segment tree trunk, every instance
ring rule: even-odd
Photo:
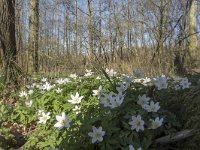
[[[99,29],[98,30],[99,41],[98,46],[98,55],[100,59],[102,52],[102,50],[101,52],[102,44],[102,30],[101,32],[102,24],[102,0],[99,0],[99,20],[98,25]]]
[[[87,0],[87,4],[88,14],[89,15],[88,18],[89,16],[88,20],[88,24],[89,38],[89,51],[90,49],[89,55],[92,60],[94,59],[94,55],[95,55],[93,47],[93,32],[92,19],[92,15],[91,4],[91,0]]]
[[[29,42],[29,49],[31,52],[33,59],[33,68],[36,73],[39,71],[38,54],[38,47],[39,31],[39,0],[30,0],[30,18],[29,23],[30,27]]]
[[[77,2],[78,4],[77,0],[75,0],[75,39],[74,46],[76,54],[78,54],[78,6]]]
[[[14,85],[18,85],[18,74],[16,66],[16,60],[17,53],[16,46],[15,27],[15,0],[1,0],[0,5],[0,42],[2,47],[3,55],[3,65],[4,81],[6,84],[9,83],[14,83]]]
[[[196,31],[197,33],[197,1],[195,0],[191,0],[190,3],[189,19],[190,20],[189,23],[189,36],[190,34],[189,39],[189,52],[192,59],[192,60],[196,61],[197,57],[196,58],[197,54],[198,41]]]

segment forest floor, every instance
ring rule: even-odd
[[[52,77],[48,77],[40,76],[36,78],[31,78],[29,82],[19,91],[6,93],[2,83],[0,88],[5,93],[1,93],[2,99],[0,109],[0,127],[0,147],[3,149],[96,149],[126,149],[131,146],[144,149],[182,149],[197,150],[200,142],[200,116],[199,112],[200,106],[200,75],[196,73],[191,75],[168,77],[163,75],[155,77],[145,77],[142,71],[136,71],[135,74],[123,74],[107,69],[98,74],[90,70],[86,70],[85,74],[70,74],[66,76]],[[102,140],[94,137],[91,129],[96,132],[98,128],[98,135],[102,136]],[[141,124],[138,128],[132,125],[137,117]],[[63,124],[59,124],[59,118],[63,116]],[[165,137],[164,141],[158,142],[160,137]],[[166,138],[169,134],[171,138]],[[177,136],[178,131],[181,134]],[[133,119],[131,124],[131,118]],[[192,132],[186,133],[188,131]]]

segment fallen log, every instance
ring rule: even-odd
[[[194,135],[197,131],[198,130],[192,129],[185,129],[187,130],[180,131],[176,133],[162,137],[155,140],[154,144],[158,144],[162,145],[171,143],[179,141],[185,139]]]

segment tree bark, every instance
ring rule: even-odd
[[[190,3],[189,19],[190,20],[189,23],[189,36],[190,34],[189,39],[189,52],[192,58],[192,60],[196,60],[197,59],[196,55],[197,57],[197,53],[198,41],[196,31],[197,33],[197,1],[195,0],[191,0]]]
[[[39,44],[38,46],[39,34],[39,0],[30,0],[30,16],[29,25],[30,29],[29,40],[29,49],[31,52],[33,59],[33,68],[36,73],[39,71],[38,53],[38,48]]]
[[[99,20],[98,25],[99,29],[98,30],[99,41],[98,46],[98,56],[101,57],[102,52],[101,47],[102,49],[102,30],[101,32],[102,28],[101,30],[102,26],[102,0],[99,0],[99,18],[98,22]]]
[[[88,18],[88,24],[89,38],[89,51],[90,49],[89,55],[92,60],[94,59],[95,51],[94,53],[93,44],[93,32],[92,17],[91,2],[91,0],[87,0],[87,4],[88,14],[89,15]]]
[[[74,46],[76,54],[78,54],[78,4],[77,0],[75,0],[75,39]]]
[[[0,5],[0,42],[2,47],[3,61],[3,65],[4,81],[6,84],[9,83],[14,83],[14,85],[18,85],[18,75],[16,67],[17,53],[16,46],[15,27],[15,0],[1,0]]]

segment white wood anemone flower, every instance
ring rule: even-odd
[[[138,115],[136,116],[132,116],[132,119],[129,123],[130,126],[131,124],[131,130],[136,130],[138,133],[141,129],[143,132],[144,128],[144,122],[141,117],[142,116]]]
[[[191,82],[189,82],[187,77],[186,77],[182,79],[180,83],[180,85],[182,88],[183,89],[190,88]]]
[[[87,77],[92,76],[94,72],[93,72],[90,70],[86,69],[86,74],[83,76]]]
[[[59,78],[61,79],[57,79],[55,82],[59,85],[62,85],[67,83],[67,80],[65,79]]]
[[[33,101],[32,100],[29,100],[25,101],[25,103],[27,107],[31,107],[33,103]]]
[[[119,95],[115,97],[114,96],[111,100],[110,98],[110,108],[112,109],[118,107],[123,103],[124,99],[124,95],[120,96]]]
[[[41,80],[41,82],[47,82],[47,78],[44,78],[44,76]]]
[[[31,89],[31,90],[28,91],[28,94],[31,95],[35,92]]]
[[[131,83],[133,80],[134,79],[130,76],[125,75],[123,78],[123,83]]]
[[[98,76],[97,75],[96,80],[101,80],[101,78],[102,77]]]
[[[163,74],[162,76],[157,78],[154,80],[154,84],[157,88],[159,90],[163,89],[167,89],[168,86],[167,79]]]
[[[124,83],[126,84],[122,84],[118,87],[116,87],[116,90],[120,93],[122,93],[127,90],[128,86],[129,88],[129,83]]]
[[[28,95],[29,94],[25,91],[21,91],[19,94],[19,97],[27,97]]]
[[[104,107],[110,107],[111,103],[110,105],[110,100],[113,99],[113,95],[111,94],[105,94],[105,96],[104,97],[100,97],[100,103],[104,105]]]
[[[139,100],[137,102],[138,105],[142,106],[146,104],[150,104],[149,103],[150,98],[146,96],[146,94],[141,95],[143,96],[139,95],[138,98]]]
[[[108,70],[110,69],[106,68],[105,72],[111,77],[115,76],[117,73],[118,72],[116,72],[112,69]]]
[[[151,101],[149,105],[147,104],[143,105],[143,108],[148,112],[157,112],[160,108],[159,102],[155,103],[153,102],[155,101]]]
[[[76,114],[78,114],[82,112],[80,110],[82,109],[76,105],[75,106],[72,110],[75,111]]]
[[[59,129],[60,130],[65,127],[68,128],[70,127],[70,119],[68,115],[66,115],[63,111],[60,117],[58,114],[56,117],[57,123],[53,126]]]
[[[103,140],[103,136],[105,135],[105,131],[103,131],[101,126],[98,128],[97,128],[94,126],[92,126],[92,128],[93,132],[89,132],[88,134],[91,138],[92,136],[92,143],[98,142],[102,142]]]
[[[140,147],[137,149],[134,148],[133,145],[129,145],[129,150],[142,150],[142,148]]]
[[[49,84],[51,83],[45,82],[41,87],[42,90],[50,91],[53,87],[54,89],[54,85]]]
[[[77,104],[81,103],[81,101],[83,97],[84,96],[79,96],[79,93],[77,91],[75,96],[73,95],[71,95],[71,100],[68,100],[68,102],[70,102],[72,104]]]
[[[43,110],[39,110],[35,113],[39,116],[37,117],[41,117],[43,112],[45,111]]]
[[[58,88],[56,89],[56,93],[58,93],[58,94],[62,92],[62,89]]]
[[[46,113],[46,115],[43,111],[41,115],[39,118],[39,122],[37,123],[46,124],[47,120],[51,119],[50,118],[50,112]]]
[[[77,73],[73,74],[70,74],[70,78],[76,79],[78,76],[75,74]]]
[[[163,120],[163,118],[159,119],[159,117],[155,117],[157,118],[154,120],[150,119],[150,120],[152,123],[151,122],[151,127],[148,129],[156,129],[161,126],[162,126]]]
[[[93,96],[97,96],[99,98],[103,93],[104,91],[105,93],[105,89],[100,85],[98,89],[99,90],[93,90]]]

